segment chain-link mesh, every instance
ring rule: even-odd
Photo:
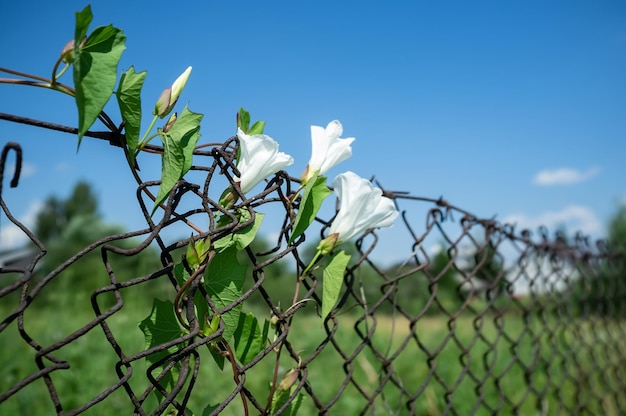
[[[152,218],[150,193],[159,182],[138,182],[137,201],[146,221],[146,229],[103,237],[50,268],[44,268],[47,248],[15,218],[5,200],[0,200],[5,217],[30,238],[32,253],[26,265],[4,264],[0,271],[0,345],[3,366],[0,370],[0,414],[22,414],[36,401],[51,414],[211,414],[262,414],[288,412],[297,400],[300,414],[621,414],[626,411],[624,345],[626,305],[625,255],[601,242],[592,245],[583,235],[569,236],[516,230],[513,226],[479,218],[440,199],[421,198],[398,192],[385,191],[402,213],[392,233],[371,231],[356,242],[338,305],[323,323],[320,317],[322,270],[314,270],[302,278],[296,303],[286,303],[273,292],[278,288],[294,292],[298,275],[310,260],[310,246],[318,240],[317,230],[288,245],[297,181],[281,172],[269,181],[263,192],[238,204],[249,212],[251,220],[223,225],[216,217],[229,215],[216,200],[237,172],[233,162],[237,140],[233,138],[222,144],[197,150],[188,179],[179,181],[163,207]],[[198,279],[177,280],[173,271],[190,239],[167,239],[168,231],[183,224],[200,224],[213,242],[250,225],[258,212],[277,213],[274,245],[260,252],[248,245],[240,262],[248,267],[242,296],[220,309]],[[271,321],[259,353],[244,362],[227,358],[235,347],[219,341],[220,331],[205,337],[194,319],[194,299],[204,299],[209,313],[221,316],[240,307]],[[183,335],[148,347],[138,325],[149,313],[153,298],[175,302],[190,323]],[[138,277],[125,261],[158,247],[161,265]],[[20,146],[10,142],[3,149],[0,172],[4,176],[7,157],[13,152],[18,157],[11,187],[17,185],[21,163]],[[290,398],[272,405],[280,380],[288,381],[293,374]],[[87,258],[96,258],[92,274],[72,275]],[[280,264],[294,278],[277,281],[269,270]],[[335,211],[316,221],[322,236]],[[399,263],[376,255],[392,252]]]

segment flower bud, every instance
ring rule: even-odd
[[[61,52],[61,61],[68,64],[72,64],[74,60],[74,51],[75,43],[74,39],[73,39],[66,43]],[[88,37],[84,37],[79,46],[80,47],[82,47],[85,43]]]
[[[175,81],[172,85],[164,90],[157,101],[154,108],[153,114],[162,118],[166,117],[171,112],[187,82],[192,69],[190,65]]]
[[[192,235],[189,242],[185,256],[187,263],[192,270],[197,270],[200,265],[204,262],[210,250],[211,244],[210,238],[207,235],[206,239],[202,239],[195,242]]]
[[[293,385],[294,385],[298,378],[299,373],[298,369],[293,368],[287,372],[280,382],[278,386],[278,391],[282,392],[290,390]]]
[[[231,185],[224,191],[220,197],[219,202],[219,203],[223,208],[227,210],[232,208],[238,199],[238,195],[235,191]]]
[[[332,251],[337,245],[338,241],[339,233],[333,233],[321,241],[317,247],[317,251],[322,255],[326,255],[332,252]]]
[[[219,330],[220,319],[220,315],[216,314],[210,320],[208,314],[204,314],[204,321],[202,325],[201,334],[203,336],[209,336],[213,334]]]
[[[177,119],[177,113],[175,112],[168,120],[166,124],[163,129],[163,133],[167,133],[173,126]]]

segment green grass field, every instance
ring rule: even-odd
[[[439,415],[454,408],[453,414],[491,414],[494,409],[500,414],[571,414],[577,411],[587,414],[617,415],[623,413],[625,400],[620,390],[625,368],[623,343],[613,335],[624,332],[624,323],[579,321],[562,328],[556,318],[523,317],[513,313],[495,319],[492,314],[480,319],[468,314],[451,321],[443,316],[430,316],[420,319],[411,330],[409,321],[382,316],[368,323],[372,336],[368,345],[345,368],[343,359],[330,344],[308,367],[308,380],[320,399],[327,404],[338,392],[349,370],[365,394],[375,394],[385,373],[373,349],[387,357],[394,357],[390,374],[415,400],[407,407],[408,398],[393,382],[387,382],[367,414],[385,415],[398,414]],[[115,365],[118,359],[98,326],[88,334],[61,348],[54,355],[70,362],[71,369],[53,372],[52,379],[66,411],[78,407],[117,381]],[[87,306],[75,302],[68,307],[68,299],[60,299],[58,305],[29,309],[25,316],[26,330],[39,344],[47,346],[65,337],[92,319]],[[17,334],[17,324],[13,324],[0,334],[0,391],[4,392],[20,380],[35,371],[34,352]],[[188,407],[198,416],[207,405],[219,403],[232,391],[234,384],[228,367],[220,372],[205,348],[201,353],[201,371]],[[130,355],[144,350],[144,339],[137,323],[149,314],[150,304],[128,304],[108,321],[124,352]],[[56,414],[43,380],[38,379],[0,405],[0,414],[13,415],[29,414],[42,415]],[[311,315],[296,316],[295,327],[289,338],[302,357],[307,358],[325,337],[319,318]],[[270,356],[248,372],[246,386],[258,397],[266,397],[276,357]],[[348,385],[331,409],[329,414],[356,415],[364,411],[367,401],[353,385]],[[105,400],[87,411],[88,415],[111,415],[132,414],[132,406],[124,391],[120,388]],[[354,331],[355,317],[345,313],[340,319],[340,326],[336,338],[346,355],[352,355],[363,342]],[[147,385],[143,363],[134,366],[131,384],[138,394]],[[299,415],[317,415],[312,399],[305,394]],[[236,397],[223,414],[242,415],[241,402]],[[7,316],[11,301],[0,304],[1,317]],[[295,364],[285,359],[281,364],[281,375]],[[359,327],[365,333],[367,329],[363,322]]]

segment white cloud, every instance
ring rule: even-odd
[[[35,165],[29,163],[23,162],[21,168],[20,175],[20,179],[22,179],[33,176],[37,171],[37,169]],[[13,174],[15,170],[15,164],[9,164],[5,172],[5,177],[11,179],[13,178]]]
[[[0,249],[5,249],[18,247],[27,242],[28,238],[19,227],[12,223],[3,215],[0,227]],[[31,230],[34,225],[37,214],[41,209],[43,205],[42,201],[33,201],[29,206],[27,210],[23,215],[19,216],[18,220],[26,227]]]
[[[516,230],[528,229],[534,230],[543,225],[553,232],[560,226],[564,226],[568,233],[572,233],[579,231],[590,235],[599,234],[602,230],[602,224],[591,209],[583,206],[571,205],[559,211],[551,211],[545,212],[535,217],[530,217],[524,214],[513,214],[503,219],[502,223],[516,224]]]
[[[69,163],[65,162],[61,162],[56,165],[56,171],[59,172],[63,172],[68,170],[70,166]]]
[[[597,175],[601,170],[595,166],[585,171],[581,171],[570,168],[563,168],[552,170],[543,170],[536,174],[533,181],[536,185],[544,186],[563,185],[569,185],[585,181]]]

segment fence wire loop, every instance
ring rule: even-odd
[[[152,191],[160,181],[139,181],[136,193],[137,207],[145,219],[145,229],[105,236],[68,255],[53,267],[42,267],[48,250],[32,231],[15,219],[4,199],[2,184],[10,151],[17,156],[10,186],[17,187],[23,160],[19,143],[6,143],[0,158],[0,205],[6,218],[32,241],[26,264],[0,263],[0,345],[32,360],[28,368],[12,368],[0,383],[0,409],[15,409],[30,393],[49,398],[50,414],[71,415],[111,408],[138,415],[189,414],[197,397],[217,397],[199,411],[204,414],[289,414],[297,406],[302,414],[617,414],[626,412],[623,339],[626,335],[626,258],[619,246],[602,240],[594,242],[580,232],[571,235],[541,227],[535,232],[489,218],[480,218],[442,198],[416,197],[407,192],[383,190],[401,213],[394,230],[405,240],[385,239],[386,230],[369,230],[354,242],[352,255],[337,304],[324,322],[319,319],[324,274],[315,268],[300,277],[310,258],[307,247],[325,234],[333,216],[314,219],[317,229],[287,244],[299,200],[293,197],[301,182],[282,171],[267,180],[258,195],[244,195],[235,183],[238,140],[233,136],[222,143],[209,143],[196,150],[190,178],[179,181],[156,214],[151,215]],[[280,211],[277,231],[265,247],[247,246],[238,254],[248,269],[241,296],[222,306],[201,282],[230,272],[214,267],[214,249],[194,268],[186,259],[177,267],[183,249],[201,240],[216,241],[254,224],[260,212]],[[267,314],[265,340],[252,357],[240,358],[245,346],[229,344],[223,320],[208,334],[196,311],[200,298],[208,321],[251,305]],[[141,344],[130,342],[122,329],[137,304],[149,297],[172,300],[178,335]],[[63,332],[50,331],[64,311],[82,302],[91,312],[81,315],[80,325]],[[229,185],[239,196],[235,207],[249,214],[244,221],[223,208],[215,198]],[[130,259],[136,259],[155,248],[160,264],[140,275],[124,265]],[[79,401],[67,397],[69,379],[93,388]],[[112,363],[98,379],[85,370],[105,356]],[[293,303],[283,303],[276,290],[298,287]],[[93,276],[71,275],[85,261],[92,261]],[[186,236],[173,240],[165,235],[177,226],[187,230]],[[121,147],[123,124],[108,141]],[[97,350],[87,351],[84,347],[93,337],[100,337]],[[401,260],[390,262],[376,253],[392,251]],[[144,313],[137,321],[144,327],[151,325]],[[280,267],[288,277],[277,283]],[[77,287],[88,282],[89,292]]]

